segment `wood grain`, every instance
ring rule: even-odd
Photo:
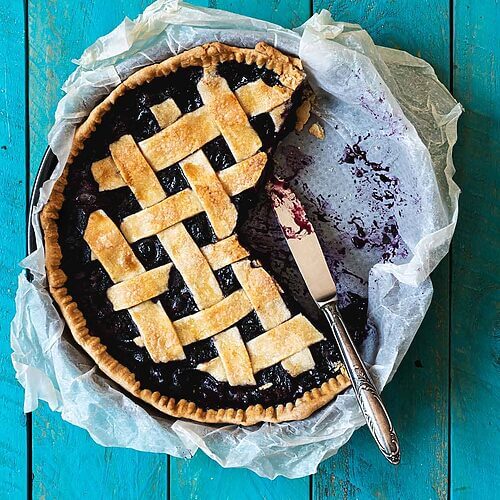
[[[33,414],[33,491],[35,498],[131,498],[165,498],[167,474],[167,462],[165,456],[141,453],[131,450],[104,448],[96,445],[86,432],[63,421],[59,414],[52,412],[44,405]],[[47,135],[53,120],[55,107],[62,94],[60,87],[73,68],[70,59],[79,57],[82,51],[98,37],[113,29],[125,16],[134,17],[149,3],[145,0],[136,1],[128,0],[108,2],[81,0],[33,0],[28,3],[29,24],[30,116],[31,140],[31,179],[33,179],[47,144]]]
[[[447,494],[448,460],[448,393],[449,307],[449,262],[447,258],[432,275],[435,289],[434,298],[428,314],[393,381],[384,392],[383,396],[399,436],[402,452],[402,463],[396,468],[388,465],[375,447],[369,434],[365,428],[355,434],[349,443],[334,457],[321,465],[319,472],[313,479],[313,498],[412,498],[445,498]],[[314,9],[330,8],[334,19],[358,23],[364,27],[378,44],[402,49],[425,58],[432,64],[445,84],[449,83],[449,17],[447,0],[392,1],[388,0],[366,1],[341,0],[333,2],[314,2]]]
[[[200,500],[245,500],[268,499],[291,500],[304,500],[309,499],[309,478],[305,478],[292,480],[280,477],[272,481],[258,476],[254,473],[245,469],[225,469],[199,451],[192,460],[171,459],[170,476],[170,499],[175,500],[183,500],[187,499]]]
[[[25,115],[25,74],[24,41],[25,35],[23,2],[12,3],[7,0],[0,0],[0,14],[2,21],[0,25],[0,114],[0,182],[2,197],[0,208],[0,218],[4,235],[0,240],[0,340],[0,426],[0,490],[4,498],[23,498],[27,492],[27,456],[26,425],[23,410],[23,391],[15,379],[14,372],[10,359],[9,325],[14,313],[14,299],[17,286],[17,276],[20,271],[18,263],[25,253],[25,215],[26,193],[25,174],[26,166]]]
[[[310,16],[311,10],[311,4],[309,0],[298,0],[296,1],[288,0],[194,0],[190,3],[197,5],[226,10],[231,12],[261,19],[289,28],[297,27],[307,20]]]
[[[499,235],[499,209],[498,198],[500,121],[498,71],[500,6],[498,2],[456,1],[455,19],[454,66],[453,86],[456,97],[464,104],[465,112],[460,124],[456,159],[458,184],[464,188],[461,200],[461,213],[452,250],[452,283],[451,404],[451,465],[451,495],[455,498],[497,498],[500,481],[500,471],[498,455],[500,447],[500,428],[498,416],[500,405],[500,363],[499,306],[500,302]]]

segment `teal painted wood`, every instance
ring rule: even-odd
[[[35,498],[76,498],[131,499],[142,498],[153,499],[166,497],[167,462],[164,456],[136,452],[132,450],[105,448],[96,445],[86,432],[63,421],[59,414],[51,412],[45,404],[33,414],[33,493]],[[47,134],[52,123],[55,107],[62,94],[59,89],[72,68],[71,59],[79,56],[83,50],[98,37],[113,29],[125,16],[134,17],[149,3],[145,0],[124,0],[109,2],[82,0],[58,0],[42,1],[36,0],[29,2],[29,29],[30,51],[29,55],[30,81],[31,174],[33,179],[47,143]]]
[[[254,473],[245,469],[225,469],[199,451],[193,459],[187,460],[171,458],[170,475],[170,500],[258,500],[262,499],[277,500],[309,500],[309,478],[296,479],[292,480],[280,477],[272,481],[258,476]]]
[[[307,0],[254,0],[250,1],[246,0],[194,0],[189,3],[221,9],[240,14],[272,22],[288,28],[298,27],[310,17],[311,9],[311,2]]]
[[[9,325],[14,313],[14,299],[17,283],[17,276],[20,270],[17,264],[24,255],[25,249],[25,209],[26,197],[25,180],[26,162],[25,125],[25,71],[24,48],[25,26],[22,1],[13,4],[7,0],[0,0],[0,41],[0,130],[0,183],[3,201],[0,207],[0,216],[3,222],[3,236],[0,241],[0,381],[0,479],[0,490],[5,498],[22,498],[26,495],[27,463],[26,425],[23,410],[23,392],[16,380],[10,359]]]
[[[463,103],[466,111],[460,125],[456,159],[458,184],[464,188],[461,200],[461,212],[452,251],[453,272],[452,277],[452,309],[451,420],[452,428],[451,465],[451,496],[458,499],[497,498],[500,481],[500,463],[498,457],[500,446],[500,429],[498,415],[500,404],[500,346],[498,305],[500,300],[498,249],[500,245],[498,235],[499,221],[498,200],[500,119],[498,73],[500,7],[498,2],[456,1],[454,52],[454,89],[456,97]]]
[[[397,469],[386,463],[375,447],[366,428],[358,431],[338,455],[325,462],[313,479],[313,499],[327,498],[445,498],[447,493],[448,461],[448,407],[449,295],[449,262],[446,258],[433,275],[435,293],[431,308],[395,378],[384,392],[384,399],[395,424],[401,441],[402,463]],[[314,2],[314,9],[330,7],[334,19],[359,23],[372,35],[376,43],[402,49],[423,57],[433,64],[445,85],[449,80],[449,17],[447,0],[394,1],[386,0],[373,1],[341,0],[333,2]]]
[[[274,498],[282,500],[305,500],[309,498],[309,478],[291,480],[284,478],[279,478],[273,481],[259,477],[252,472],[242,469],[224,469],[200,451],[192,460],[170,458],[170,493],[172,500],[189,499],[199,499],[209,500]],[[220,1],[214,2],[192,2],[201,5],[220,8],[247,15],[256,17],[280,24],[286,27],[294,27],[304,22],[310,15],[309,0],[291,1],[275,1],[271,2],[260,0],[255,2],[235,1]]]

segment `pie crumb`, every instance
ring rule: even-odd
[[[316,122],[309,129],[309,133],[317,138],[323,141],[325,137],[325,133],[323,128],[320,124]]]
[[[295,127],[295,131],[301,131],[306,123],[310,119],[311,105],[311,100],[306,98],[297,109],[296,114],[297,119]]]
[[[134,337],[133,341],[136,345],[140,347],[144,347],[144,342],[141,336],[139,336],[135,338]]]

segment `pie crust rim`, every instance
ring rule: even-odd
[[[340,373],[317,387],[307,391],[294,401],[265,408],[259,404],[249,406],[245,409],[223,408],[206,410],[185,399],[176,400],[159,392],[141,388],[141,382],[136,379],[136,375],[110,355],[98,337],[93,336],[87,327],[85,318],[65,286],[67,277],[61,267],[62,253],[60,246],[57,220],[65,198],[64,191],[67,183],[68,167],[84,146],[85,140],[89,138],[104,115],[127,90],[135,88],[160,76],[164,76],[180,68],[196,65],[205,66],[231,60],[264,66],[290,82],[300,78],[302,67],[299,59],[287,56],[264,42],[258,42],[254,49],[244,49],[215,42],[195,47],[161,62],[138,70],[118,86],[98,105],[92,110],[87,118],[76,130],[70,155],[62,174],[55,183],[51,195],[40,216],[45,245],[45,262],[50,293],[56,302],[74,338],[107,376],[134,396],[144,401],[169,416],[188,419],[204,423],[228,423],[248,426],[263,422],[281,422],[305,419],[318,409],[325,405],[351,385],[344,366],[340,367]]]

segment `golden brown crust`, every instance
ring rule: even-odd
[[[205,423],[227,423],[245,425],[252,425],[262,422],[279,422],[304,419],[330,401],[351,384],[343,367],[340,374],[306,393],[295,401],[265,408],[261,405],[253,405],[243,409],[201,409],[194,403],[182,399],[178,401],[165,395],[142,388],[134,374],[110,355],[98,337],[93,336],[87,328],[85,319],[65,287],[67,277],[61,267],[62,254],[58,241],[58,231],[57,220],[64,201],[64,190],[67,183],[68,166],[55,183],[49,200],[41,213],[41,222],[44,233],[47,275],[50,291],[75,339],[94,360],[102,371],[130,393],[170,416],[189,419]],[[283,85],[295,89],[303,80],[300,60],[286,56],[272,47],[262,42],[257,44],[255,49],[245,49],[228,46],[216,42],[193,48],[161,63],[143,68],[123,82],[100,104],[90,114],[83,124],[76,131],[72,149],[67,165],[71,164],[73,160],[83,148],[85,140],[90,136],[106,112],[112,107],[116,100],[128,90],[150,81],[156,77],[165,75],[181,67],[196,65],[209,66],[222,61],[233,60],[265,66],[278,74]]]
[[[143,156],[131,135],[124,135],[115,142],[110,145],[110,151],[115,165],[124,181],[131,189],[142,208],[146,208],[151,206],[166,198],[166,194],[154,172]]]
[[[232,268],[239,282],[249,298],[262,326],[265,330],[269,330],[290,319],[291,314],[282,297],[279,289],[276,283],[268,273],[259,265],[255,261],[251,262],[248,258],[232,264]]]
[[[204,309],[212,306],[223,299],[223,293],[214,274],[210,266],[204,257],[200,249],[189,235],[188,231],[183,224],[179,223],[166,229],[157,235],[159,240],[167,252],[175,266],[181,274],[185,282],[189,288],[198,307]]]
[[[157,121],[161,129],[165,128],[172,124],[181,116],[181,112],[175,102],[172,98],[168,98],[168,99],[159,104],[153,105],[150,109]]]
[[[240,193],[249,188],[255,186],[261,176],[264,169],[267,163],[267,154],[263,152],[260,152],[241,162],[235,164],[217,173],[218,177],[225,191],[230,197]]]
[[[218,334],[214,338],[214,343],[225,371],[228,382],[232,386],[256,385],[253,370],[247,350],[237,327],[232,327],[227,330]]]
[[[201,250],[205,258],[213,270],[217,270],[223,267],[234,263],[244,258],[249,256],[248,251],[240,244],[236,235],[232,235],[232,236],[201,248]]]
[[[262,144],[260,137],[248,121],[247,116],[240,104],[236,96],[230,89],[226,80],[216,74],[214,67],[212,71],[205,71],[205,74],[198,84],[198,90],[207,110],[223,136],[236,161],[239,162],[248,158],[257,152],[261,148]]]
[[[192,189],[197,196],[213,228],[217,238],[222,239],[227,237],[232,233],[235,228],[238,214],[236,209],[229,196],[202,150],[199,150],[186,158],[179,163]]]
[[[176,332],[171,321],[160,302],[147,301],[133,307],[128,310],[139,331],[140,337],[135,339],[140,339],[136,344],[146,348],[154,363],[166,363],[170,361],[185,359],[183,347],[179,340]]]

